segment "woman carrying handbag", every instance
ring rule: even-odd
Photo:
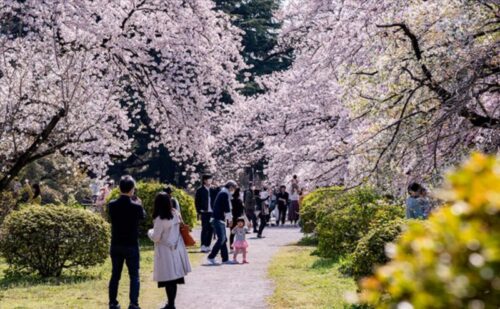
[[[185,244],[182,236],[180,232],[182,221],[181,214],[172,207],[171,200],[168,194],[163,192],[156,195],[153,215],[154,223],[154,228],[148,231],[148,236],[154,243],[155,250],[153,280],[158,282],[158,288],[165,288],[168,300],[168,302],[163,309],[175,309],[175,300],[177,292],[177,284],[185,284],[184,278],[191,270],[191,266]]]

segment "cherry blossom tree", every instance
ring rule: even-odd
[[[240,56],[240,34],[230,23],[227,17],[213,10],[213,3],[208,0],[165,1],[157,0],[95,1],[73,0],[28,0],[24,1],[6,0],[0,4],[1,27],[0,32],[0,161],[0,190],[4,189],[26,164],[56,152],[72,157],[97,173],[105,170],[114,156],[125,156],[131,143],[126,134],[130,121],[139,111],[131,106],[138,102],[143,106],[157,134],[151,147],[164,144],[175,159],[192,166],[199,164],[210,165],[209,147],[211,131],[218,125],[214,120],[222,110],[221,97],[228,96],[238,100],[236,74],[244,65]]]
[[[236,169],[261,156],[268,159],[267,173],[272,181],[283,182],[286,175],[298,174],[312,185],[338,184],[355,185],[365,181],[375,182],[381,186],[403,185],[410,179],[436,180],[444,168],[456,162],[473,149],[498,153],[500,142],[499,54],[500,10],[499,2],[493,0],[397,1],[375,0],[362,1],[346,0],[319,0],[305,1],[291,0],[284,8],[280,16],[284,21],[281,43],[281,49],[294,48],[295,56],[293,67],[288,71],[265,78],[260,82],[269,90],[266,95],[234,105],[231,112],[236,120],[223,129],[227,147],[240,154],[230,168]],[[250,151],[256,156],[247,156]]]

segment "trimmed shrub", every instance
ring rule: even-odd
[[[306,233],[311,233],[315,232],[316,226],[319,219],[327,206],[333,204],[333,199],[342,192],[342,187],[328,187],[326,188],[320,188],[313,191],[307,194],[302,201],[300,208],[300,220],[303,232]]]
[[[317,228],[319,253],[324,257],[336,257],[352,253],[355,249],[359,240],[369,232],[371,228],[379,226],[383,223],[404,217],[404,211],[403,207],[396,205],[391,205],[386,201],[381,199],[377,199],[378,195],[366,188],[358,191],[347,192],[338,196],[337,201],[341,202],[330,208],[332,210],[324,218],[320,219]],[[360,191],[361,195],[357,196]]]
[[[27,270],[36,272],[43,277],[60,276],[64,268],[82,267],[86,268],[103,263],[107,257],[110,243],[109,224],[99,216],[83,210],[62,206],[47,205],[43,206],[32,206],[10,213],[6,218],[0,230],[0,252],[13,271]]]
[[[404,224],[404,220],[393,220],[382,225],[373,227],[368,233],[358,241],[356,248],[353,253],[349,255],[346,262],[340,270],[344,274],[352,276],[356,279],[359,279],[373,274],[374,268],[376,266],[383,265],[387,263],[389,259],[386,253],[386,245],[396,240],[401,233]]]
[[[154,205],[154,201],[157,194],[163,190],[166,186],[158,182],[137,182],[136,193],[141,200],[146,213],[146,219],[141,222],[140,229],[141,232],[144,236],[153,225],[153,220],[152,216]],[[183,219],[186,224],[193,226],[196,224],[196,211],[194,203],[194,198],[181,189],[171,186],[173,191],[172,196],[176,198],[179,202]],[[108,198],[108,202],[119,197],[120,193],[118,188],[113,190]]]
[[[417,308],[500,308],[500,158],[490,157],[475,153],[470,160],[458,171],[448,177],[448,189],[443,191],[442,197],[449,201],[450,206],[444,207],[432,214],[427,222],[412,222],[401,236],[395,247],[392,261],[377,269],[374,276],[363,280],[361,299],[365,302],[378,308],[394,308],[404,304],[408,307]]]

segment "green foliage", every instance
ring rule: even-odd
[[[0,252],[10,266],[15,271],[27,270],[36,272],[43,277],[60,276],[63,270],[67,268],[82,267],[86,268],[103,263],[107,257],[110,243],[109,226],[101,217],[86,211],[68,207],[51,205],[41,206],[32,206],[10,213],[6,218],[0,230]]]
[[[317,189],[307,194],[302,201],[300,209],[300,214],[302,229],[304,233],[312,233],[315,231],[317,223],[323,215],[325,210],[328,209],[328,206],[334,203],[333,199],[337,196],[342,193],[342,188],[338,187],[328,187]]]
[[[381,198],[373,189],[367,188],[361,188],[354,190],[345,192],[336,196],[330,200],[328,205],[322,208],[316,216],[317,226],[316,230],[318,237],[318,248],[321,255],[327,257],[332,257],[345,255],[353,252],[356,247],[359,240],[370,231],[370,229],[384,223],[404,216],[404,212],[403,208],[397,205],[391,205],[388,201]]]
[[[13,193],[9,191],[0,191],[0,225],[1,225],[4,219],[11,211],[15,209],[16,205],[16,199]]]
[[[404,224],[404,220],[393,220],[379,226],[374,227],[364,236],[359,240],[353,253],[348,256],[347,261],[341,269],[341,272],[347,275],[353,276],[356,280],[366,276],[372,275],[375,266],[383,265],[390,260],[386,254],[386,245],[396,240],[401,233]]]
[[[273,13],[280,8],[281,0],[238,0],[234,1],[220,0],[215,0],[216,7],[232,17],[233,24],[244,32],[242,40],[243,48],[242,54],[245,62],[250,66],[242,72],[238,78],[245,86],[241,91],[242,95],[249,96],[258,94],[264,91],[255,81],[255,77],[279,71],[285,70],[292,64],[292,50],[289,48],[276,53],[278,34],[281,27],[281,22],[276,19]],[[246,78],[246,72],[249,76]]]
[[[137,182],[136,193],[138,197],[139,197],[146,212],[146,219],[142,222],[140,227],[141,233],[145,234],[153,225],[153,220],[152,215],[154,207],[154,202],[156,195],[164,189],[166,185],[156,182]],[[186,193],[184,190],[171,186],[173,191],[172,196],[176,198],[180,205],[183,220],[187,225],[194,226],[196,223],[196,211],[193,197]],[[119,197],[120,193],[118,187],[111,192],[108,202]]]
[[[441,196],[451,204],[433,213],[427,222],[411,222],[407,230],[401,235],[395,247],[391,262],[377,269],[374,276],[363,280],[361,297],[363,301],[378,308],[394,308],[403,302],[408,303],[414,308],[500,308],[500,158],[489,157],[475,153],[470,160],[458,171],[448,177],[448,184]]]
[[[67,205],[70,197],[72,196],[80,203],[89,200],[92,195],[90,188],[90,179],[80,168],[77,163],[60,155],[53,155],[39,159],[27,165],[19,174],[18,179],[23,181],[28,179],[30,184],[40,183],[41,187],[41,204],[63,204]],[[19,202],[24,203],[33,203],[30,197],[32,194],[31,189],[25,184],[22,189]]]

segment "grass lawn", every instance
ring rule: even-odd
[[[269,275],[275,285],[275,292],[268,300],[269,307],[274,309],[289,308],[309,308],[313,309],[326,308],[347,308],[351,307],[344,301],[344,293],[347,291],[356,291],[356,285],[353,279],[344,277],[338,272],[338,265],[334,260],[324,259],[310,254],[316,249],[312,246],[292,245],[282,249],[273,259],[269,269]]]
[[[7,278],[3,272],[8,266],[0,259],[0,309],[40,308],[63,309],[90,308],[95,309],[108,307],[108,282],[111,272],[111,263],[109,258],[104,264],[78,273],[64,273],[62,278],[56,279],[41,279],[36,277],[12,278]],[[154,253],[152,244],[146,240],[141,246],[141,285],[140,304],[143,309],[158,308],[166,301],[165,290],[157,288],[156,283],[152,281],[153,259]],[[119,298],[122,308],[128,308],[128,291],[129,281],[125,265],[120,283]],[[190,252],[192,266],[198,265],[204,255],[199,254],[194,247]]]

